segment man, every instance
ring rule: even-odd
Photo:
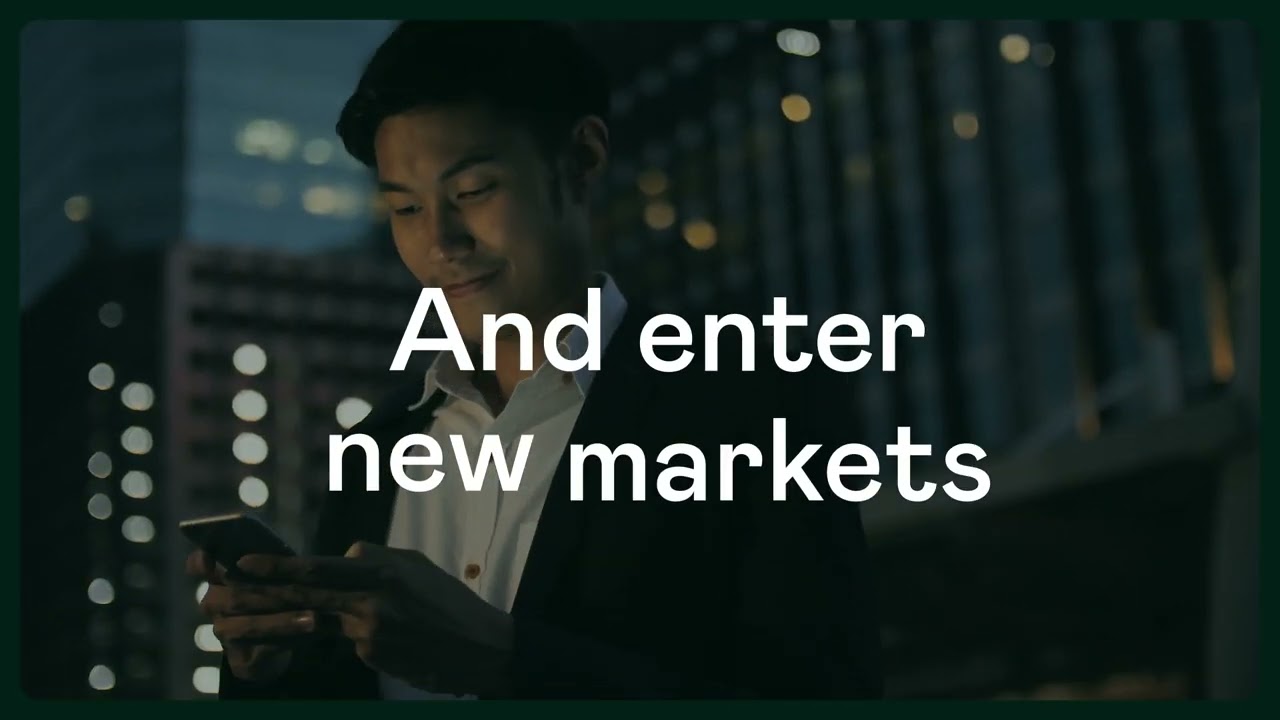
[[[436,467],[408,466],[417,481],[438,467],[444,480],[428,493],[401,491],[383,466],[379,491],[365,490],[365,458],[357,448],[344,455],[344,487],[328,495],[309,556],[295,559],[251,557],[240,564],[246,579],[231,581],[201,553],[191,555],[189,568],[212,582],[202,605],[224,647],[222,698],[406,698],[435,696],[497,698],[878,697],[881,685],[873,595],[857,506],[830,496],[811,502],[792,486],[784,503],[772,501],[771,419],[790,422],[786,453],[816,442],[826,451],[845,441],[849,426],[837,410],[847,401],[809,372],[788,376],[759,361],[756,372],[741,372],[738,353],[721,351],[719,372],[661,373],[647,366],[639,353],[641,328],[652,315],[588,263],[588,203],[609,157],[608,88],[596,66],[567,33],[548,23],[403,23],[376,52],[341,116],[337,130],[350,153],[373,168],[390,208],[396,250],[424,287],[443,288],[451,315],[480,367],[484,315],[522,314],[533,328],[533,371],[521,370],[519,334],[499,334],[493,372],[464,372],[449,352],[351,431],[373,436],[386,457],[401,436],[428,432],[445,452]],[[550,319],[564,312],[585,313],[588,287],[600,290],[601,370],[564,373],[547,363],[541,337]],[[584,497],[571,501],[570,445],[634,446],[644,453],[645,501],[632,501],[631,460],[616,462],[616,500],[602,500],[600,461],[584,462]],[[511,458],[521,435],[534,436],[518,491],[503,492],[492,472],[479,492],[464,491],[461,478],[487,436],[497,436]],[[671,503],[654,492],[663,463],[688,464],[658,455],[676,442],[696,446],[709,458],[707,499]],[[734,462],[731,501],[720,499],[719,446],[750,442],[765,451],[763,460]],[[578,357],[588,350],[586,334],[577,328],[559,337],[563,356]],[[806,466],[824,488],[825,454],[821,451]],[[462,437],[470,457],[454,456],[450,436]]]

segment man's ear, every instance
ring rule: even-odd
[[[586,202],[590,187],[600,180],[607,165],[609,153],[609,142],[608,129],[601,117],[589,116],[582,119],[575,127],[571,138],[568,162],[568,183],[572,201],[580,204]]]

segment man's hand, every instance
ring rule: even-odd
[[[214,633],[221,643],[233,674],[244,680],[256,682],[269,682],[279,677],[287,668],[291,659],[290,642],[311,633],[315,626],[315,614],[305,609],[272,608],[262,612],[253,609],[258,605],[254,588],[227,582],[224,568],[218,565],[203,551],[197,550],[187,557],[187,574],[202,578],[209,583],[209,588],[200,603],[201,611],[212,621]]]
[[[275,614],[284,609],[310,609],[320,616],[333,615],[340,619],[342,633],[353,641],[357,655],[366,665],[418,687],[433,691],[499,697],[505,693],[507,664],[511,647],[511,617],[476,595],[470,588],[435,565],[420,553],[357,542],[344,557],[284,557],[257,555],[244,557],[237,566],[256,583],[254,592],[242,598],[243,609]]]

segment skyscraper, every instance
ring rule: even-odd
[[[203,697],[217,691],[216,639],[197,613],[198,583],[182,573],[189,546],[176,530],[183,518],[245,510],[260,513],[296,547],[306,548],[314,512],[327,486],[328,436],[356,423],[392,384],[405,381],[388,370],[417,298],[417,284],[398,261],[175,245],[166,249],[86,254],[23,315],[22,648],[23,688],[32,696],[54,698]],[[419,355],[406,373],[422,369]]]
[[[110,243],[120,248],[158,247],[182,241],[312,252],[356,245],[377,213],[367,172],[337,144],[332,127],[367,58],[391,26],[390,21],[42,21],[24,27],[21,45],[21,295],[24,306],[74,261],[84,247],[73,225],[93,218]]]

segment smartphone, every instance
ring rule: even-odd
[[[236,564],[243,556],[256,554],[294,556],[296,552],[263,521],[251,513],[234,513],[230,514],[190,519],[178,523],[182,534],[206,552],[233,577],[237,575]]]

